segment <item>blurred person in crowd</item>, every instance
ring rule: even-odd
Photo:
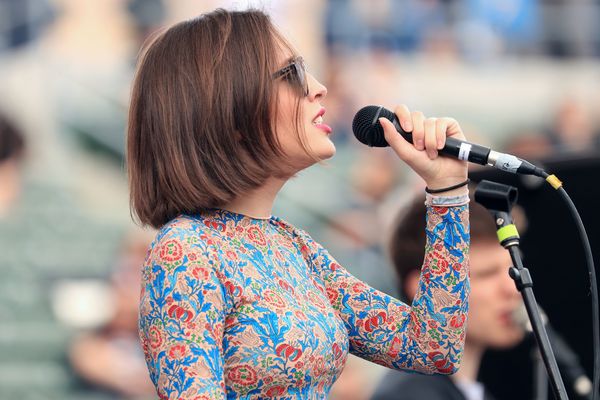
[[[598,38],[597,23],[598,1],[547,0],[543,0],[539,3],[545,8],[544,13],[540,15],[543,23],[543,34],[541,38],[545,53],[555,58],[568,58],[598,56],[600,52],[600,42]]]
[[[127,8],[131,15],[139,38],[140,38],[140,44],[148,38],[149,38],[153,31],[159,29],[166,16],[166,8],[163,0],[128,0],[127,4]]]
[[[397,372],[389,372],[382,380],[372,399],[377,400],[425,399],[430,400],[442,399],[447,400],[475,400],[492,399],[493,397],[477,379],[482,357],[486,349],[507,349],[515,346],[524,338],[524,331],[514,319],[515,314],[522,304],[521,297],[508,273],[508,268],[513,264],[509,254],[498,242],[494,221],[490,213],[482,206],[472,201],[470,207],[471,248],[470,254],[471,294],[469,306],[466,340],[460,370],[452,376],[422,376]],[[423,198],[418,196],[403,212],[391,236],[390,245],[391,258],[400,283],[400,291],[406,301],[413,299],[418,289],[420,270],[426,238],[422,228],[425,224],[426,216],[422,209]],[[442,262],[430,266],[430,270],[425,274],[439,274],[453,267]],[[461,318],[452,318],[450,324],[460,326],[467,322]]]
[[[600,148],[600,136],[595,125],[588,107],[582,100],[572,97],[568,97],[563,100],[559,104],[552,124],[549,128],[548,133],[555,152],[564,153],[598,151]]]
[[[509,138],[507,142],[503,147],[503,151],[528,160],[541,160],[550,155],[554,152],[552,143],[548,135],[545,135],[542,131],[538,131],[534,129],[521,129]]]
[[[87,389],[106,393],[117,398],[154,398],[154,388],[148,376],[143,353],[140,348],[137,323],[138,319],[140,276],[139,267],[143,262],[152,238],[148,232],[135,231],[126,236],[110,280],[110,285],[114,307],[113,317],[97,330],[80,334],[72,342],[69,347],[69,360],[76,374],[81,378]]]
[[[52,22],[56,13],[53,2],[46,0],[0,0],[0,34],[0,53],[4,50],[16,50],[28,44],[39,37],[43,33],[45,28]]]
[[[468,61],[475,62],[485,61],[507,52],[519,54],[535,53],[538,49],[538,40],[540,29],[540,18],[537,0],[464,0],[457,3],[457,19],[455,29],[455,33],[461,53]]]
[[[356,149],[355,161],[350,168],[350,195],[345,198],[346,203],[339,212],[334,213],[331,221],[327,227],[328,242],[340,255],[337,261],[350,263],[354,263],[352,272],[362,279],[386,293],[395,293],[395,287],[385,272],[389,272],[388,265],[381,239],[382,226],[386,231],[388,214],[387,206],[388,196],[398,183],[399,173],[394,156],[382,150],[375,150],[363,146]]]
[[[464,327],[450,321],[464,321],[468,305],[468,217],[467,170],[465,162],[437,156],[447,137],[465,138],[457,122],[449,118],[428,118],[401,105],[394,109],[405,130],[412,132],[416,144],[408,144],[386,118],[379,121],[394,152],[423,178],[432,194],[427,195],[428,243],[423,279],[411,307],[359,281],[338,264],[328,252],[303,231],[271,213],[276,196],[284,184],[302,170],[335,154],[331,128],[324,121],[326,88],[306,71],[302,58],[261,10],[229,11],[221,9],[170,27],[150,42],[140,60],[132,91],[128,135],[128,162],[132,209],[140,222],[160,229],[144,263],[140,312],[140,334],[150,376],[161,398],[325,398],[345,365],[348,352],[391,368],[446,374],[455,372],[462,354]],[[450,267],[433,277],[429,267],[442,262]],[[446,233],[455,240],[444,241]]]
[[[327,0],[325,11],[325,37],[327,44],[334,53],[340,50],[369,49],[381,49],[391,51],[412,52],[422,50],[432,34],[446,30],[449,24],[450,16],[445,2],[440,0],[430,0],[426,1],[414,0],[380,0],[371,2],[339,0]]]
[[[341,146],[353,141],[353,135],[348,122],[352,120],[352,112],[358,108],[355,103],[355,99],[351,94],[350,88],[347,84],[349,77],[345,75],[344,67],[348,65],[348,61],[343,55],[330,54],[326,63],[326,77],[325,81],[328,88],[328,106],[327,110],[328,118],[328,124],[336,134],[333,139],[336,146]]]
[[[25,144],[24,136],[16,125],[7,117],[0,113],[0,218],[6,217],[10,210],[17,200],[21,191],[21,178],[20,163],[23,155]]]

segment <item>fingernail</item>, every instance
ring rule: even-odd
[[[424,148],[424,144],[422,139],[418,139],[416,142],[416,146],[419,150],[423,150]]]
[[[401,125],[404,131],[407,132],[411,132],[413,128],[412,126],[412,122],[409,120],[401,120]]]
[[[444,147],[444,142],[442,140],[438,140],[437,145],[437,149],[440,150]]]

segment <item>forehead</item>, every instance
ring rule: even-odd
[[[504,268],[508,269],[513,263],[509,254],[498,242],[491,241],[486,241],[472,242],[470,250],[470,265],[471,271],[476,271],[491,268]]]
[[[275,30],[274,35],[274,45],[276,53],[275,58],[277,62],[277,65],[284,66],[290,63],[292,59],[298,56],[298,53],[287,39],[279,32]]]
[[[296,54],[292,53],[289,51],[285,49],[280,49],[278,52],[276,59],[276,65],[280,68],[284,67],[292,63],[296,58]]]

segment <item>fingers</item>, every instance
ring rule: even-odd
[[[416,111],[411,113],[412,122],[413,128],[412,133],[414,147],[418,150],[424,150],[425,146],[425,124],[424,126],[425,118],[421,111]]]
[[[425,137],[424,136],[425,143],[425,147],[428,157],[432,159],[436,158],[438,154],[437,147],[436,128],[436,124],[437,118],[428,118],[424,121],[424,125]]]
[[[451,118],[443,118],[446,122],[446,131],[445,136],[448,137],[454,137],[458,139],[464,140],[466,139],[459,124],[455,119]]]
[[[410,111],[406,105],[403,104],[396,107],[394,111],[400,122],[400,126],[407,132],[412,132],[412,141],[415,149],[421,151],[425,150],[429,159],[437,158],[438,152],[446,145],[446,137],[453,136],[459,139],[465,139],[458,122],[452,118],[426,118],[421,111]]]
[[[419,111],[411,112],[412,126],[413,130],[412,131],[413,142],[415,149],[421,151],[426,150],[428,158],[432,159],[436,158],[438,154],[437,149],[438,149],[436,131],[436,118],[428,118],[426,119],[423,113]]]
[[[445,187],[449,184],[455,184],[459,179],[467,174],[466,162],[446,157],[438,157],[438,151],[444,148],[447,137],[453,137],[464,140],[464,136],[459,125],[453,118],[426,118],[421,111],[410,111],[404,104],[395,108],[395,113],[403,130],[412,134],[412,144],[401,135],[390,121],[381,117],[379,121],[384,130],[385,139],[399,157],[419,175],[423,178],[428,186],[434,188]]]
[[[401,126],[405,132],[412,132],[413,128],[412,120],[410,111],[406,105],[398,105],[394,111],[399,121]]]
[[[448,124],[449,123],[448,118],[439,118],[436,122],[435,132],[436,142],[436,147],[439,151],[440,150],[444,147],[446,140],[446,135]]]
[[[382,126],[384,130],[384,136],[386,140],[392,149],[404,160],[411,156],[411,152],[415,152],[414,146],[404,139],[398,132],[394,126],[388,119],[384,118],[380,118],[379,121]]]
[[[406,105],[398,105],[394,111],[404,131],[412,133],[412,140],[414,148],[419,151],[425,151],[429,159],[435,159],[438,155],[438,151],[444,147],[448,136],[454,136],[460,139],[465,139],[461,129],[457,121],[451,118],[426,118],[422,112],[418,111],[410,111]],[[404,140],[399,140],[399,136],[389,121],[385,120],[387,122],[382,122],[387,141],[392,145],[391,141],[397,144],[395,146],[396,153],[400,148],[397,146],[402,146],[402,151],[406,153],[406,144]]]

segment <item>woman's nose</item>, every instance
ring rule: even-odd
[[[327,95],[327,88],[320,82],[310,74],[307,74],[308,78],[308,82],[309,90],[308,96],[311,101],[318,99],[324,99]]]

